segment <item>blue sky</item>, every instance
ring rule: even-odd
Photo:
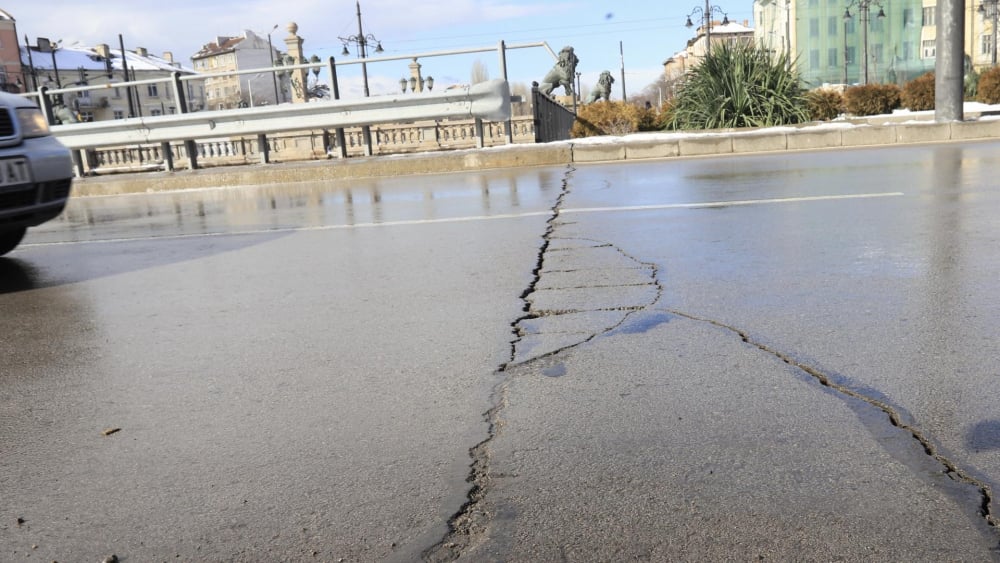
[[[612,97],[620,98],[622,61],[618,42],[623,46],[626,90],[635,94],[655,79],[665,59],[683,48],[695,30],[684,27],[688,14],[705,3],[699,0],[670,0],[663,2],[628,0],[360,0],[364,32],[380,39],[386,55],[402,55],[464,48],[495,47],[501,39],[508,44],[547,42],[555,51],[572,44],[581,62],[578,67],[584,87],[594,84],[601,71],[608,70],[616,77]],[[98,3],[57,0],[34,1],[3,7],[15,18],[22,43],[26,34],[33,44],[37,36],[90,46],[103,42],[115,46],[121,33],[129,50],[142,46],[157,55],[170,50],[176,59],[190,65],[189,56],[218,35],[239,35],[246,28],[263,35],[278,25],[272,35],[275,45],[283,50],[287,23],[297,22],[306,53],[340,58],[343,45],[339,38],[358,34],[355,0],[103,0]],[[499,61],[495,52],[421,59],[422,73],[435,77],[435,88],[468,83],[474,63],[484,64],[491,78],[500,78]],[[544,49],[525,49],[508,52],[507,66],[511,81],[525,83],[541,79],[554,62]],[[399,78],[409,75],[406,60],[368,64],[371,95],[399,91]],[[752,21],[752,0],[722,0],[712,3],[737,22]],[[356,64],[337,70],[345,98],[360,93],[360,68]]]

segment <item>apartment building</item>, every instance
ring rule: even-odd
[[[282,77],[266,70],[283,60],[279,51],[274,48],[269,40],[246,29],[241,36],[231,37],[220,36],[213,42],[207,44],[190,58],[196,71],[207,74],[205,84],[207,105],[212,110],[273,104],[290,101],[287,85]],[[263,69],[260,74],[225,74],[248,69]]]
[[[106,43],[92,48],[80,45],[64,46],[39,37],[34,45],[19,48],[25,92],[33,92],[42,87],[52,89],[107,85],[107,88],[88,90],[66,94],[64,98],[66,105],[75,111],[83,122],[126,118],[132,116],[152,116],[178,113],[182,111],[169,79],[175,73],[196,78],[182,81],[187,112],[205,109],[203,80],[197,78],[197,73],[175,61],[169,51],[160,56],[151,55],[145,48],[139,47],[133,51],[110,48]],[[162,82],[131,87],[120,85],[126,81],[149,80],[161,79]]]
[[[791,54],[808,85],[905,82],[934,69],[936,53],[936,0],[871,0],[864,2],[841,0],[754,0],[755,38],[758,43],[776,50],[782,49]],[[996,65],[998,4],[996,0],[965,0],[965,52],[970,65],[978,71]]]

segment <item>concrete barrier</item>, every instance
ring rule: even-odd
[[[788,150],[807,150],[831,148],[837,148],[842,146],[842,130],[838,128],[837,129],[825,128],[805,128],[789,131],[787,134],[787,146]]]
[[[732,134],[719,134],[701,135],[696,134],[690,137],[681,137],[678,142],[679,150],[679,156],[699,156],[725,154],[731,154],[733,150]]]
[[[747,134],[737,134],[732,137],[732,149],[734,153],[744,153],[763,152],[782,151],[788,149],[787,140],[787,134],[782,131],[776,131]]]
[[[897,142],[902,144],[913,143],[942,142],[951,140],[951,123],[916,123],[903,126],[897,126]]]
[[[663,158],[676,157],[680,155],[679,139],[664,139],[656,141],[647,141],[641,140],[629,141],[625,143],[625,159],[631,160]]]
[[[857,127],[842,129],[842,147],[854,147],[884,145],[890,145],[895,143],[897,139],[897,126],[893,125],[877,125]]]
[[[572,156],[574,162],[591,162],[617,160],[624,160],[626,157],[626,144],[622,141],[613,141],[615,142],[603,143],[572,144]]]

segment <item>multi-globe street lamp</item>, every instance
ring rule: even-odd
[[[710,5],[709,0],[706,0],[703,8],[699,6],[695,6],[691,13],[687,15],[687,20],[685,26],[689,28],[693,27],[692,16],[700,14],[702,19],[706,35],[706,54],[708,54],[711,48],[711,29],[712,23],[711,19],[713,13],[718,13],[723,15],[722,26],[729,25],[728,15],[719,7]]]
[[[845,22],[851,20],[853,16],[850,11],[851,7],[856,7],[861,14],[861,19],[863,38],[863,84],[868,84],[869,76],[868,33],[868,27],[870,19],[870,10],[873,5],[880,9],[876,17],[883,20],[886,16],[883,6],[879,0],[851,0],[846,9],[843,17]],[[845,67],[847,63],[845,59]]]
[[[985,19],[991,19],[992,23],[992,44],[991,63],[995,66],[998,60],[998,48],[997,44],[998,36],[998,32],[997,28],[998,24],[998,0],[982,0],[979,5],[977,12]]]
[[[379,40],[372,34],[365,34],[363,30],[362,23],[360,4],[359,0],[356,3],[357,10],[358,34],[345,37],[338,37],[342,42],[344,47],[341,55],[346,56],[350,55],[348,45],[353,43],[357,45],[359,56],[362,60],[362,69],[364,93],[365,97],[370,96],[366,65],[363,59],[367,58],[367,45],[372,42],[376,43],[375,53],[382,53],[383,49]]]

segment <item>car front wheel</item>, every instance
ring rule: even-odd
[[[16,248],[23,238],[27,229],[23,227],[18,229],[10,230],[0,231],[0,256],[4,255]]]

